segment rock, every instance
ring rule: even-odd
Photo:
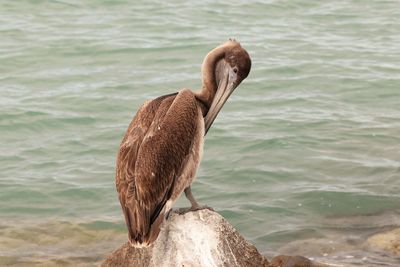
[[[304,257],[300,256],[292,256],[280,255],[273,258],[270,263],[270,267],[284,267],[282,266],[289,267],[313,267],[312,262],[308,259]]]
[[[109,255],[100,266],[106,267],[109,266],[164,267],[176,266],[195,267],[202,266],[206,267],[210,266],[265,267],[269,267],[267,259],[258,252],[255,246],[246,241],[224,218],[217,213],[207,210],[202,210],[194,212],[190,212],[183,215],[172,214],[167,221],[165,221],[159,236],[154,244],[146,248],[136,248],[132,247],[127,243]]]
[[[400,228],[398,228],[393,230],[377,234],[372,236],[367,239],[367,245],[373,248],[381,249],[384,250],[389,251],[398,255],[400,255]]]
[[[316,262],[310,260],[302,256],[294,256],[281,255],[274,257],[271,261],[269,267],[330,267],[339,266],[337,265],[333,265]]]

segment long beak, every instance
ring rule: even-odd
[[[237,86],[234,82],[229,79],[230,78],[229,71],[226,71],[224,79],[223,79],[218,87],[216,94],[213,100],[210,108],[204,119],[205,121],[205,135],[206,135],[210,127],[211,126],[222,107]]]

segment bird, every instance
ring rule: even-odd
[[[234,39],[230,39],[209,52],[204,59],[201,69],[202,73],[202,88],[196,91],[185,89],[147,101],[141,106],[132,120],[121,142],[117,157],[115,181],[119,199],[128,231],[128,240],[131,246],[139,248],[147,247],[154,243],[158,236],[163,222],[167,219],[174,203],[183,192],[192,205],[188,208],[179,210],[180,214],[207,208],[212,209],[205,205],[200,205],[195,199],[191,191],[191,187],[201,160],[205,136],[220,110],[231,94],[248,75],[251,68],[251,60],[247,51]]]

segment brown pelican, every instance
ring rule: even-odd
[[[222,107],[236,87],[247,77],[251,67],[251,61],[247,52],[234,40],[230,40],[211,51],[205,58],[202,67],[203,82],[202,89],[196,92],[186,89],[145,102],[141,107],[131,122],[121,143],[117,158],[116,177],[116,186],[129,234],[130,245],[137,247],[148,246],[155,241],[159,233],[161,224],[171,209],[173,204],[184,191],[192,206],[185,211],[197,210],[209,207],[198,205],[191,192],[191,186],[201,159],[205,135]]]

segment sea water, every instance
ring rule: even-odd
[[[398,266],[400,259],[393,254],[372,250],[364,244],[371,234],[400,227],[400,3],[396,1],[325,1],[303,0],[281,1],[190,1],[23,0],[0,2],[0,265],[28,266],[37,264],[83,266],[97,265],[105,255],[128,239],[114,184],[115,161],[120,141],[138,107],[146,100],[187,88],[195,90],[201,87],[201,62],[209,51],[231,37],[237,38],[252,57],[252,72],[228,100],[206,137],[203,159],[192,189],[199,202],[211,206],[223,216],[264,254],[269,257],[281,253],[303,255],[321,261],[352,266]],[[184,196],[176,206],[189,206]]]

